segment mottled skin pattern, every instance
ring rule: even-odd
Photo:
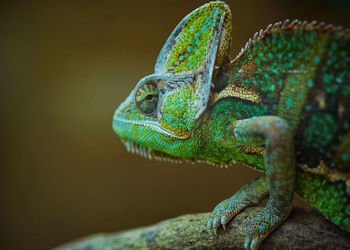
[[[328,25],[298,21],[278,23],[256,33],[233,61],[228,58],[231,38],[231,13],[227,5],[219,0],[204,5],[191,13],[182,20],[167,40],[157,59],[154,74],[141,79],[129,96],[116,110],[113,121],[113,128],[130,150],[150,158],[204,162],[220,166],[228,166],[237,161],[263,172],[261,177],[245,185],[231,197],[217,205],[208,220],[208,227],[215,232],[219,226],[225,227],[228,222],[245,207],[258,204],[264,197],[269,199],[260,215],[255,218],[245,241],[245,249],[257,249],[265,237],[283,222],[292,210],[294,192],[304,198],[327,218],[344,230],[350,232],[350,40],[349,31]]]

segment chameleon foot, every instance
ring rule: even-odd
[[[263,240],[276,228],[283,223],[283,221],[287,218],[290,213],[292,209],[292,205],[286,209],[282,212],[266,207],[255,217],[255,221],[253,225],[250,229],[248,234],[245,239],[244,246],[245,249],[254,250],[258,249]]]
[[[234,201],[233,197],[230,198],[225,200],[221,202],[215,207],[210,216],[207,222],[207,227],[211,230],[212,230],[215,235],[217,230],[220,225],[222,226],[224,230],[226,230],[226,226],[229,221],[242,210],[245,206],[237,206],[235,202]]]
[[[246,207],[249,206],[258,204],[260,201],[268,196],[268,186],[266,174],[260,177],[243,186],[231,197],[219,203],[214,209],[209,218],[207,222],[207,227],[211,230],[216,234],[216,231],[220,225],[226,230],[226,226],[229,221],[236,215]]]

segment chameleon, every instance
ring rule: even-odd
[[[227,223],[248,206],[256,206],[267,197],[267,202],[258,216],[254,217],[244,241],[244,249],[257,249],[268,235],[286,220],[293,208],[293,194],[297,194],[307,201],[333,223],[345,231],[350,232],[350,31],[341,27],[299,20],[278,22],[254,34],[234,59],[230,59],[232,24],[232,15],[229,7],[223,1],[211,1],[194,10],[179,22],[163,46],[156,60],[154,73],[141,79],[125,100],[116,110],[113,117],[113,128],[129,151],[154,159],[176,161],[203,162],[222,167],[236,166],[238,162],[261,172],[261,176],[240,188],[235,194],[217,205],[209,216],[207,227],[216,234],[218,227],[226,229]]]

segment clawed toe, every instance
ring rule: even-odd
[[[210,217],[207,222],[207,226],[210,232],[213,233],[216,237],[217,233],[217,230],[220,225],[219,221],[217,217],[218,216],[210,216]]]
[[[229,221],[228,217],[224,215],[211,215],[208,220],[207,223],[207,228],[215,235],[217,234],[217,230],[221,225],[224,231],[228,230],[227,229],[227,224]]]
[[[216,206],[210,216],[207,222],[207,225],[208,229],[216,235],[217,229],[221,226],[226,232],[227,228],[227,224],[239,210],[235,208],[237,207],[233,205],[232,200],[227,199],[223,201]]]
[[[254,250],[258,249],[262,241],[263,240],[259,238],[259,237],[255,235],[250,234],[245,238],[244,247],[247,250]]]

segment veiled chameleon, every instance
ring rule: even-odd
[[[297,193],[308,201],[339,227],[350,233],[350,34],[348,30],[314,22],[286,21],[271,25],[253,36],[233,61],[229,59],[231,36],[231,13],[227,5],[220,1],[214,1],[200,7],[185,17],[174,30],[166,42],[157,59],[154,73],[140,80],[129,96],[116,110],[113,121],[113,128],[129,149],[151,158],[162,158],[206,162],[225,167],[237,161],[263,172],[261,177],[245,185],[231,197],[216,206],[208,221],[208,227],[215,231],[220,225],[224,227],[234,216],[247,206],[256,205],[263,199],[268,197],[268,201],[260,215],[255,218],[245,241],[245,249],[256,249],[267,235],[284,221],[292,210],[293,193]]]

